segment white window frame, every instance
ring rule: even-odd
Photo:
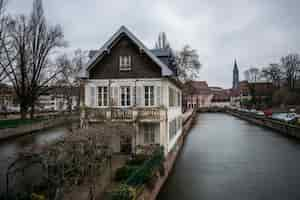
[[[145,85],[144,88],[144,106],[147,107],[151,107],[155,106],[155,87],[152,85]]]
[[[121,86],[120,89],[120,103],[121,107],[127,107],[131,106],[132,102],[131,96],[132,97],[131,91],[131,87],[129,86]],[[124,96],[124,100],[123,98]],[[124,101],[124,105],[123,103]]]
[[[106,86],[99,86],[98,89],[98,101],[97,105],[100,107],[107,107],[109,103],[108,100],[109,102],[109,97],[108,99],[109,94],[108,87]],[[106,88],[106,99],[105,96],[105,91],[104,91]],[[106,105],[105,103],[106,101]]]
[[[129,56],[120,56],[119,59],[119,67],[120,71],[130,71],[131,69],[131,60],[132,62],[131,56],[127,55]]]

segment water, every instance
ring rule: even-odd
[[[287,199],[290,200],[296,200],[300,199],[300,143],[293,139],[284,137],[272,131],[259,127],[225,114],[200,114],[197,122],[187,138],[184,148],[179,156],[172,173],[158,197],[159,200],[165,199],[180,200],[186,199],[205,200],[222,200],[226,199],[235,200],[262,200],[266,199],[279,200]]]
[[[67,133],[67,128],[65,127],[57,127],[59,128],[54,128],[47,130],[35,133],[31,135],[27,135],[25,136],[12,139],[6,141],[0,142],[0,194],[5,190],[6,186],[6,172],[8,167],[11,162],[17,158],[18,154],[18,152],[21,152],[33,145],[45,145],[48,143],[50,143],[60,139],[62,137]]]

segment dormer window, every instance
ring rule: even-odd
[[[119,68],[120,66],[120,71],[130,71],[131,69],[131,56],[120,56],[120,57],[119,61],[120,59],[119,65],[120,63]]]

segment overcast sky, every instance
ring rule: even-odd
[[[80,48],[86,50],[99,48],[121,25],[127,26],[149,48],[153,48],[159,32],[165,31],[172,48],[176,50],[180,49],[184,44],[188,44],[198,51],[202,65],[200,79],[208,81],[208,85],[215,86],[231,87],[232,83],[233,58],[237,58],[241,78],[243,78],[243,70],[251,66],[261,67],[279,61],[280,57],[289,53],[300,53],[300,0],[294,0],[178,0],[109,0],[105,1],[99,0],[44,0],[44,7],[48,20],[54,24],[62,24],[65,34],[65,38],[69,43],[68,50]],[[9,0],[9,13],[27,13],[31,10],[32,0]]]

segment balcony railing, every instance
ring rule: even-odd
[[[139,121],[157,121],[164,120],[166,115],[166,111],[164,109],[160,108],[87,108],[86,107],[84,116],[87,120],[92,121],[134,121],[138,120]]]
[[[140,109],[138,112],[138,119],[141,120],[160,120],[161,118],[161,112],[162,110],[155,108],[147,108],[143,109]]]
[[[129,109],[112,109],[111,112],[111,119],[114,120],[122,120],[120,121],[127,120],[133,120],[133,110]]]

